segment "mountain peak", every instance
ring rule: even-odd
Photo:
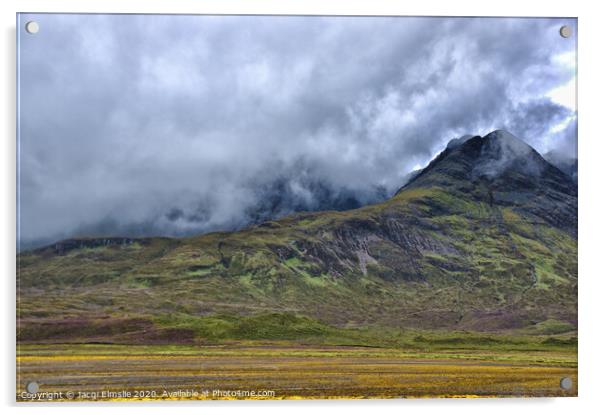
[[[501,129],[498,129],[491,132],[484,137],[491,137],[492,139],[507,140],[514,140],[519,141],[524,144],[524,142],[511,133],[505,130]]]
[[[551,168],[555,170],[539,153],[526,143],[509,132],[502,130],[496,130],[482,137],[467,135],[451,140],[444,151],[439,154],[431,163],[410,181],[406,186],[418,182],[422,185],[438,185],[443,186],[452,185],[459,181],[473,181],[481,179],[492,181],[503,177],[520,175],[526,177],[531,177],[534,181]]]
[[[473,176],[482,176],[493,179],[505,173],[510,169],[517,172],[530,176],[539,176],[545,168],[547,163],[533,148],[523,141],[505,130],[496,130],[483,137],[479,156],[475,163],[473,170]]]
[[[531,153],[536,151],[529,145],[521,139],[510,133],[504,130],[496,130],[486,135],[483,139],[489,142],[496,143],[501,146],[504,146],[504,149],[511,151],[515,155],[519,156]]]
[[[517,152],[525,152],[531,149],[526,143],[509,132],[504,130],[499,129],[491,132],[482,138],[486,141],[490,141],[505,145]],[[467,134],[460,137],[454,138],[449,141],[446,147],[446,150],[452,150],[461,146],[471,139],[477,137],[481,138],[481,137],[473,134]]]
[[[476,136],[473,135],[466,135],[453,139],[449,141],[446,147],[446,150],[452,150],[460,146],[470,139]]]
[[[542,220],[567,231],[572,234],[576,232],[576,185],[570,177],[547,161],[533,148],[512,134],[502,130],[496,130],[483,137],[479,136],[456,141],[442,152],[424,169],[399,191],[410,188],[429,188],[438,187],[493,206],[504,207],[514,207],[535,220]]]

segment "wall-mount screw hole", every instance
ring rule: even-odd
[[[573,384],[572,379],[569,377],[565,377],[561,379],[560,383],[560,387],[565,390],[569,390],[572,388]]]
[[[36,382],[28,382],[26,386],[26,389],[28,393],[32,394],[36,394],[39,390],[39,384]]]
[[[37,22],[33,21],[28,21],[25,26],[25,30],[30,34],[34,34],[38,33],[39,29],[39,25]]]
[[[572,34],[572,30],[570,26],[565,25],[561,27],[559,32],[562,37],[565,38],[569,38]]]

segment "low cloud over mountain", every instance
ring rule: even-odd
[[[20,48],[20,236],[24,247],[79,234],[184,235],[219,229],[237,229],[247,223],[299,210],[342,209],[379,201],[396,191],[410,172],[427,164],[453,137],[482,134],[498,128],[509,130],[543,154],[554,151],[562,157],[575,157],[577,124],[574,101],[570,92],[574,82],[576,41],[558,36],[560,24],[576,25],[576,21],[557,19],[497,19],[141,16],[35,15],[41,29],[38,36],[22,36]]]

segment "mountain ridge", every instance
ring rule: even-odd
[[[495,132],[483,137],[475,136],[442,153],[388,201],[353,210],[299,213],[231,233],[219,232],[180,239],[154,238],[106,244],[89,243],[77,248],[77,240],[68,244],[71,248],[56,250],[53,246],[18,255],[22,317],[62,318],[120,314],[142,316],[185,315],[190,321],[218,313],[249,315],[259,312],[293,312],[337,326],[368,326],[479,330],[519,330],[552,320],[575,327],[577,320],[576,189],[570,178],[525,144],[495,147],[501,133]],[[41,296],[40,287],[61,296],[60,306]],[[509,161],[502,158],[508,149],[513,156]],[[492,167],[500,172],[492,176]]]

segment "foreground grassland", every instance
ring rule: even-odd
[[[40,384],[40,392],[63,392],[56,400],[155,400],[178,399],[290,399],[459,397],[526,396],[577,396],[577,363],[576,346],[551,342],[540,345],[521,343],[465,348],[461,345],[454,347],[443,341],[422,349],[313,345],[302,345],[289,342],[258,342],[248,341],[215,346],[146,346],[51,344],[38,345],[28,344],[18,346],[17,401],[27,401],[32,399],[24,394],[27,382],[34,380]],[[569,376],[575,384],[571,390],[562,390],[559,386],[560,379]],[[112,396],[103,396],[107,391],[113,392]]]

